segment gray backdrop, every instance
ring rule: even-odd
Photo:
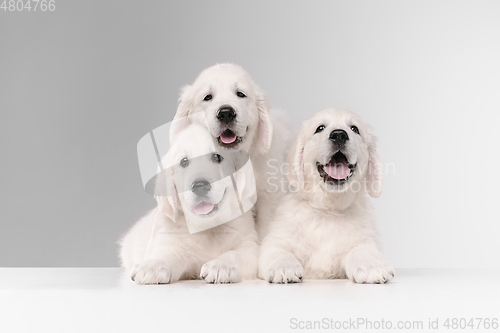
[[[381,160],[396,166],[388,173],[382,198],[373,201],[378,216],[380,232],[388,259],[395,267],[499,267],[498,178],[498,131],[500,107],[500,2],[494,1],[192,1],[56,1],[56,12],[0,12],[0,109],[1,113],[0,266],[117,266],[117,239],[156,202],[143,191],[136,156],[136,142],[148,131],[173,119],[180,86],[192,82],[201,70],[219,62],[233,62],[244,66],[270,97],[272,105],[287,112],[295,126],[321,108],[333,106],[354,110],[373,126],[379,138]]]

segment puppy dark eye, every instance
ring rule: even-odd
[[[188,166],[189,164],[189,160],[186,158],[182,158],[180,162],[180,166],[184,168]]]
[[[221,163],[223,159],[223,157],[221,155],[217,154],[213,154],[212,157],[212,161],[215,163]]]
[[[351,130],[357,134],[359,134],[359,130],[356,126],[352,125],[354,126],[351,126]]]
[[[320,132],[324,130],[325,128],[325,126],[323,125],[321,125],[316,129],[315,134]]]
[[[209,94],[204,97],[204,101],[208,101],[212,99],[212,95],[210,94]]]
[[[245,98],[246,96],[243,92],[239,91],[237,92],[237,96],[241,98]]]

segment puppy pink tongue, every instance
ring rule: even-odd
[[[205,215],[211,212],[213,209],[215,205],[211,203],[203,202],[193,208],[194,212],[199,215]]]
[[[220,136],[221,141],[226,144],[228,144],[233,143],[236,139],[237,137],[235,133],[230,130],[225,130]]]
[[[339,180],[344,179],[350,174],[350,170],[347,165],[345,160],[341,159],[343,160],[333,162],[329,164],[324,167],[324,170],[331,178]]]

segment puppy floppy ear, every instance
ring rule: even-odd
[[[258,140],[257,147],[259,152],[264,155],[268,154],[270,150],[272,141],[273,133],[273,127],[271,119],[269,113],[269,103],[267,98],[263,92],[257,89],[256,98],[256,102],[258,110],[259,121],[258,126]]]
[[[287,164],[285,169],[289,183],[293,186],[299,189],[303,186],[304,180],[304,150],[306,139],[304,135],[301,134],[305,131],[301,130],[300,134],[294,141],[290,150],[287,160]]]
[[[168,169],[164,170],[158,175],[156,183],[155,194],[155,198],[158,204],[158,209],[175,223],[177,219],[179,207],[178,208],[177,192],[174,181],[173,168]]]
[[[366,179],[367,177],[367,190],[369,195],[374,198],[378,198],[381,194],[382,190],[383,176],[383,168],[378,155],[376,148],[376,139],[371,134],[368,147],[369,158]]]
[[[194,94],[195,92],[193,86],[187,85],[182,87],[179,99],[179,104],[170,129],[170,141],[172,142],[176,135],[190,124],[189,117],[188,117],[192,112],[194,105]]]

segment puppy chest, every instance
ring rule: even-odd
[[[300,240],[295,252],[301,262],[308,273],[308,277],[325,278],[342,277],[342,262],[346,254],[355,246],[359,243],[358,238],[353,228],[332,223],[314,223],[309,225],[300,232]]]

